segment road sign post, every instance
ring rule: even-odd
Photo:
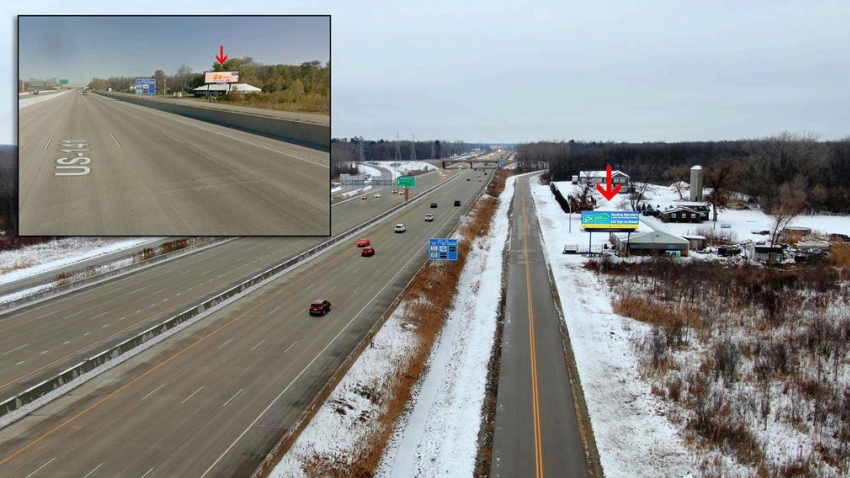
[[[456,261],[458,258],[458,239],[444,238],[431,238],[429,241],[429,259],[438,261],[443,260]]]
[[[404,197],[405,203],[409,198],[409,192],[408,194],[409,188],[415,187],[415,177],[411,176],[400,176],[396,178],[396,186],[404,189]]]

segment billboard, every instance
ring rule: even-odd
[[[432,260],[447,260],[454,261],[458,260],[458,239],[444,238],[431,238],[429,241],[429,258]]]
[[[212,83],[238,83],[239,71],[224,71],[220,72],[214,71],[205,72],[204,82],[207,84]]]
[[[154,95],[156,91],[156,79],[136,79],[135,90],[136,94]]]
[[[639,211],[582,211],[581,226],[583,230],[600,231],[633,231],[638,229],[639,223]]]

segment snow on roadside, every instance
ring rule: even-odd
[[[44,95],[33,95],[32,97],[22,98],[19,99],[18,107],[21,109],[34,104],[53,99],[57,98],[69,92],[71,90],[65,90],[57,93],[53,93]]]
[[[434,477],[473,476],[478,448],[478,436],[486,390],[488,367],[495,334],[502,278],[502,257],[509,231],[508,211],[513,195],[515,178],[508,177],[489,235],[474,242],[459,281],[458,291],[444,328],[431,354],[427,373],[416,393],[412,410],[400,419],[389,442],[376,476],[380,478],[421,476]]]
[[[405,175],[412,171],[422,170],[423,171],[434,171],[440,169],[435,166],[424,161],[370,161],[362,166],[368,167],[369,164],[379,166],[390,171],[394,179],[401,175]],[[378,173],[370,172],[366,171],[374,177],[380,177],[380,169],[368,168]],[[395,163],[397,166],[393,166]]]
[[[682,437],[663,414],[663,404],[651,394],[649,385],[639,377],[638,361],[631,343],[651,333],[651,326],[612,313],[608,284],[583,267],[585,257],[561,254],[562,245],[576,239],[566,237],[566,217],[547,186],[532,181],[532,192],[541,226],[545,252],[554,274],[582,384],[602,466],[607,477],[676,477],[695,476],[696,468]],[[573,236],[584,235],[573,223]],[[607,234],[599,234],[600,238],[607,240]]]
[[[92,237],[90,238],[69,238],[52,240],[46,243],[30,245],[19,249],[0,252],[0,284],[5,284],[97,257],[155,241],[161,239],[154,237],[130,238],[106,238]]]
[[[432,356],[431,372],[418,391],[421,402],[400,426],[402,430],[391,438],[389,454],[385,456],[386,466],[382,467],[383,476],[393,473],[392,464],[401,453],[410,453],[408,463],[419,466],[434,454],[439,454],[441,465],[432,472],[446,476],[471,476],[477,451],[477,435],[481,421],[470,417],[480,417],[485,391],[488,364],[495,332],[499,290],[487,292],[481,287],[483,273],[487,280],[501,281],[501,256],[508,230],[506,213],[513,187],[510,181],[502,195],[503,200],[490,234],[474,243],[460,279],[460,290],[445,329]],[[371,346],[366,348],[272,472],[270,478],[305,478],[314,457],[321,456],[326,461],[347,462],[362,447],[367,446],[367,437],[374,433],[379,425],[375,419],[381,411],[374,401],[369,399],[370,392],[379,388],[403,364],[419,342],[415,330],[405,325],[403,319],[406,305],[403,301],[376,335]],[[469,310],[477,310],[476,314],[463,315]],[[456,474],[461,469],[470,471],[465,474]],[[397,476],[413,476],[401,471]]]

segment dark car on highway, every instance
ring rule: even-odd
[[[431,203],[430,204],[430,208],[436,208],[438,207],[438,203],[434,202],[433,202]]]
[[[331,309],[331,302],[325,299],[313,301],[310,305],[309,310],[310,315],[324,315],[328,313]]]
[[[461,201],[459,200],[455,200],[454,202],[454,206],[457,207],[461,206]]]
[[[361,256],[364,257],[370,256],[374,256],[376,250],[372,247],[366,247],[361,250]]]

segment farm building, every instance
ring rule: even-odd
[[[607,179],[607,175],[606,171],[581,171],[578,176],[578,182],[581,184],[588,184],[592,185],[599,184],[606,184]],[[628,185],[630,178],[628,175],[618,170],[612,171],[612,185],[615,186],[621,184],[624,186]]]
[[[706,241],[706,237],[699,235],[683,235],[682,237],[688,241],[690,250],[700,250],[704,248]]]
[[[681,202],[676,205],[665,210],[658,212],[658,217],[665,222],[686,223],[699,223],[703,221],[709,220],[710,211],[710,207],[707,203],[697,202]]]
[[[775,263],[781,262],[784,258],[784,250],[781,245],[754,244],[750,244],[747,249],[747,257],[752,260],[759,262],[768,262],[772,251],[773,255],[772,262]]]
[[[679,251],[682,256],[687,256],[689,251],[690,242],[682,237],[658,231],[651,231],[642,233],[634,234],[629,238],[626,233],[612,233],[611,237],[614,243],[614,247],[622,253],[626,253],[627,244],[629,250],[629,254],[636,255],[645,255],[660,254],[669,251]]]

